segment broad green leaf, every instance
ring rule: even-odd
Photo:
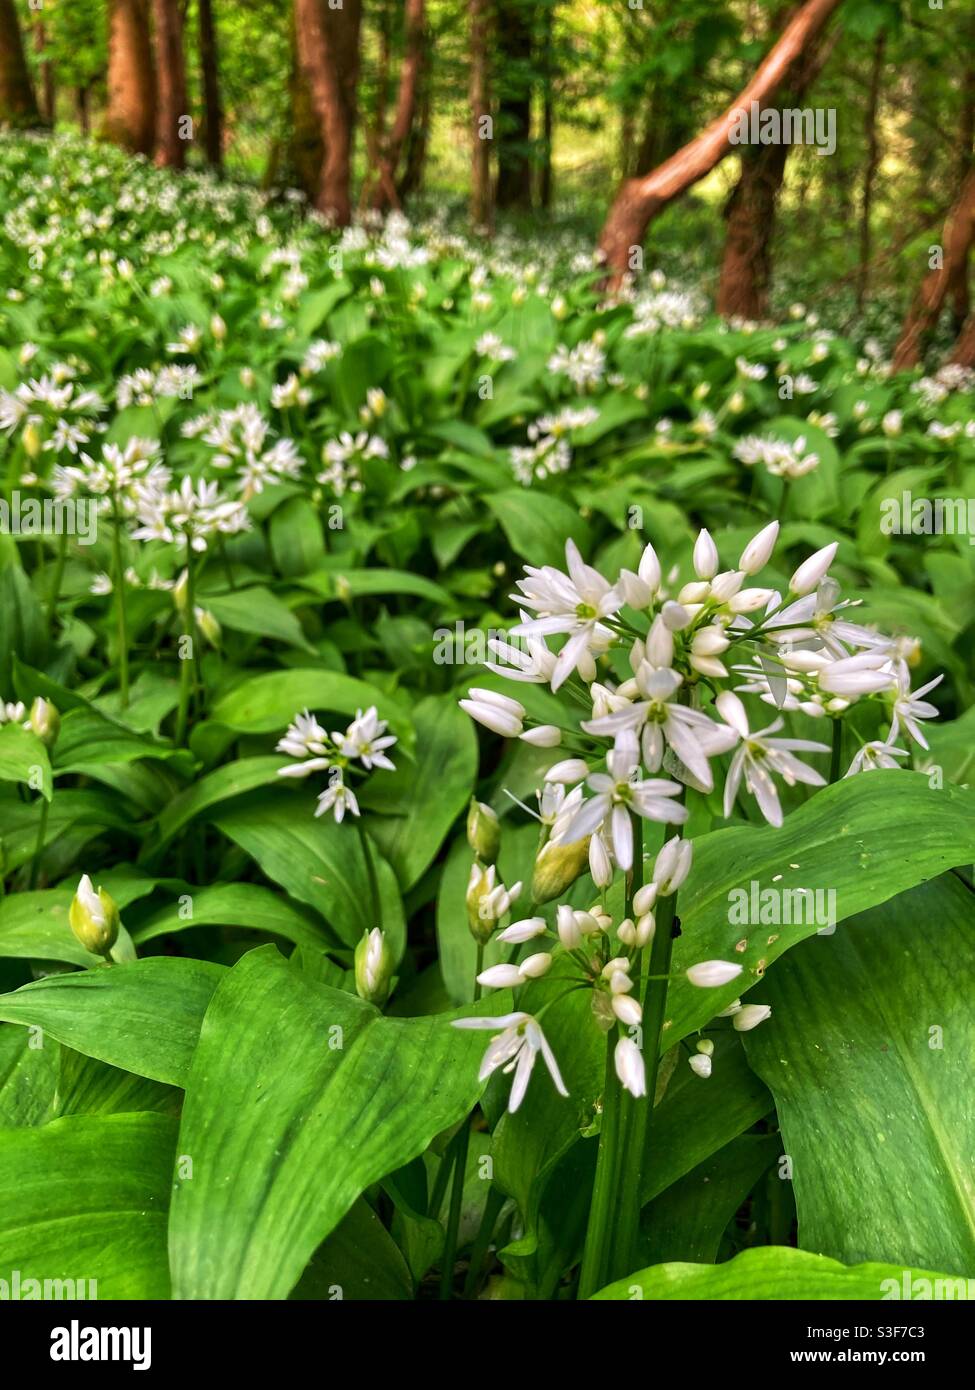
[[[182,1103],[182,1094],[180,1090],[87,1057],[71,1048],[60,1047],[60,1069],[57,1081],[56,1107],[58,1115],[128,1113],[152,1111],[177,1116]]]
[[[360,1197],[318,1250],[292,1293],[293,1299],[358,1300],[410,1300],[413,1295],[413,1281],[407,1264],[398,1246],[368,1203]]]
[[[957,1289],[962,1281],[921,1269],[906,1269],[900,1264],[862,1263],[850,1268],[833,1259],[788,1247],[766,1247],[746,1251],[720,1266],[685,1263],[662,1264],[637,1272],[601,1290],[593,1297],[598,1300],[737,1300],[750,1301],[855,1300],[874,1301],[899,1298],[912,1280],[927,1281],[929,1298],[937,1281],[941,1281],[942,1297],[963,1298],[967,1295]]]
[[[48,752],[44,744],[35,734],[16,722],[9,722],[0,726],[0,780],[16,782],[42,794],[47,801],[51,802],[53,791],[52,772]]]
[[[695,840],[693,872],[678,898],[682,932],[674,951],[674,972],[679,974],[696,962],[715,958],[741,963],[745,972],[729,986],[702,990],[679,978],[671,985],[663,1044],[666,1048],[710,1020],[734,999],[762,982],[764,971],[782,954],[821,929],[824,920],[812,920],[816,892],[834,894],[835,920],[840,922],[975,857],[975,792],[950,785],[935,792],[922,775],[899,770],[858,775],[822,789],[786,818],[783,828],[728,827]],[[804,915],[802,923],[769,922],[740,925],[732,912],[731,890],[745,890],[750,904],[752,882],[773,892],[772,904],[783,902],[782,889],[807,890],[792,900],[792,915]],[[828,909],[829,899],[821,895],[820,904]]]
[[[0,1129],[27,1127],[45,1123],[54,1109],[58,1079],[60,1047],[37,1032],[31,1033],[19,1027],[0,1025]]]
[[[293,969],[270,947],[247,954],[224,979],[209,1008],[187,1086],[179,1145],[194,1157],[194,1178],[175,1188],[170,1225],[170,1255],[175,1297],[281,1299],[290,1292],[316,1249],[367,1187],[423,1152],[436,1134],[462,1120],[478,1095],[477,1066],[485,1035],[452,1028],[446,1018],[392,1019],[350,995],[318,984]]]
[[[95,1281],[98,1293],[86,1292],[86,1299],[165,1299],[170,1295],[166,1252],[166,1226],[177,1123],[170,1117],[152,1113],[63,1117],[38,1128],[0,1131],[0,1271],[18,1271],[23,1298],[25,1280],[53,1281]],[[44,1297],[81,1297],[74,1285],[61,1285],[61,1293],[47,1292]]]
[[[802,1246],[849,1261],[883,1259],[930,1266],[968,1275],[975,1273],[975,1175],[972,1164],[971,1070],[975,1047],[975,1024],[971,1008],[975,987],[975,896],[951,874],[856,917],[832,936],[810,940],[774,968],[762,995],[773,1007],[771,1019],[746,1037],[749,1057],[774,1094],[786,1152],[790,1156]]]
[[[415,706],[413,713],[417,742],[415,764],[400,758],[394,773],[377,773],[364,790],[360,803],[363,810],[374,809],[380,813],[368,818],[369,831],[394,869],[404,892],[415,884],[434,859],[456,818],[468,805],[477,773],[477,742],[471,721],[450,696],[430,696]]]
[[[72,974],[47,977],[0,997],[0,1020],[40,1027],[65,1045],[111,1065],[170,1085],[183,1086],[209,1000],[226,967],[203,961],[159,957]]]
[[[197,889],[190,888],[176,901],[156,910],[133,929],[132,936],[136,944],[191,928],[214,925],[247,928],[278,935],[298,945],[320,950],[330,945],[330,939],[311,913],[302,910],[280,895],[260,885],[242,882],[238,883],[220,883]]]
[[[231,630],[274,639],[309,652],[313,649],[304,634],[299,621],[287,606],[264,586],[253,586],[248,588],[219,595],[206,595],[203,599],[205,606],[217,619],[221,626]]]
[[[545,497],[544,506],[540,507],[536,496],[530,489],[515,488],[503,492],[490,494],[483,500],[498,519],[512,548],[520,558],[533,565],[551,565],[565,570],[565,543],[570,537],[577,543],[584,559],[588,558],[589,530],[585,521],[566,503],[551,495]]]
[[[314,817],[315,800],[308,783],[267,793],[224,812],[215,821],[221,831],[253,857],[265,874],[291,895],[316,910],[347,946],[355,946],[364,932],[380,924],[388,934],[391,947],[399,957],[405,943],[405,923],[401,898],[393,871],[351,817],[339,824],[330,816]]]
[[[302,577],[298,582],[324,598],[340,598],[345,601],[359,597],[375,595],[402,594],[426,599],[443,607],[448,615],[456,609],[456,601],[450,593],[440,585],[421,575],[401,570],[377,568],[373,569],[330,567]]]
[[[75,882],[70,886],[39,891],[11,894],[0,900],[0,956],[66,962],[85,967],[100,966],[103,958],[84,949],[71,930],[67,915],[77,887]],[[122,912],[132,903],[152,891],[155,880],[127,874],[123,871],[97,874],[97,886],[104,886],[111,894]]]
[[[211,712],[212,721],[239,732],[250,734],[283,732],[297,712],[307,709],[320,715],[332,712],[353,717],[360,711],[375,705],[381,718],[387,720],[398,737],[410,739],[410,727],[400,708],[374,686],[339,672],[317,669],[297,669],[267,673],[247,678],[215,702]]]
[[[200,778],[172,799],[160,814],[146,843],[145,856],[150,857],[159,854],[186,825],[212,807],[258,787],[278,783],[278,770],[291,762],[290,758],[275,754],[266,756],[242,759],[227,764]]]
[[[193,761],[185,751],[136,733],[91,707],[68,710],[62,718],[61,727],[54,751],[54,769],[57,774],[71,772],[84,773],[101,764],[127,763],[141,758],[175,760],[186,774],[192,771]]]

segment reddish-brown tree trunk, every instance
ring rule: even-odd
[[[151,154],[155,138],[155,81],[152,63],[147,12],[144,0],[109,0],[108,101],[103,133],[107,139],[134,153]]]
[[[487,0],[469,0],[470,40],[470,61],[469,98],[472,127],[472,173],[471,216],[474,227],[490,230],[493,224],[493,210],[491,194],[490,159],[492,137],[490,99],[489,26]]]
[[[431,75],[431,51],[428,33],[424,28],[423,37],[423,56],[421,61],[419,91],[416,116],[407,137],[402,174],[396,187],[401,203],[421,188],[426,156],[429,140],[432,100]]]
[[[531,122],[532,88],[531,80],[533,51],[531,22],[526,0],[496,0],[497,18],[496,34],[501,66],[498,76],[497,157],[496,206],[501,209],[530,209],[532,193]]]
[[[213,16],[211,0],[198,0],[198,31],[199,54],[204,104],[203,130],[205,151],[208,164],[219,171],[223,166],[223,114],[220,95],[216,27]]]
[[[53,63],[47,55],[47,32],[45,22],[41,18],[34,26],[34,49],[39,58],[41,98],[41,109],[44,120],[53,127],[56,119],[56,89]]]
[[[0,0],[0,126],[23,127],[40,124],[40,118],[26,62],[14,0]]]
[[[749,82],[730,107],[695,138],[648,175],[627,180],[620,189],[605,222],[599,242],[613,281],[629,270],[633,250],[640,247],[650,222],[672,201],[707,174],[736,147],[730,139],[742,110],[749,110],[753,101],[767,106],[796,61],[821,32],[843,0],[806,0]]]
[[[968,173],[958,198],[947,217],[942,238],[942,265],[929,272],[920,286],[905,320],[893,357],[894,370],[908,370],[920,361],[926,337],[936,325],[946,299],[961,284],[967,281],[969,253],[975,236],[975,168]]]
[[[325,149],[317,207],[334,225],[345,226],[351,221],[351,163],[357,109],[356,102],[359,67],[359,39],[361,23],[361,0],[345,0],[341,9],[330,9],[325,0],[294,0],[299,57],[307,77]]]
[[[954,363],[975,370],[975,313],[971,313],[966,321],[958,338],[953,351],[949,360]]]
[[[156,136],[157,144],[155,161],[158,166],[179,169],[185,168],[186,141],[181,137],[180,124],[189,116],[183,46],[183,23],[177,0],[153,0],[156,65],[158,77],[158,95]]]
[[[291,69],[289,83],[291,106],[291,124],[289,148],[289,174],[296,179],[298,186],[314,204],[320,185],[324,151],[322,136],[305,72],[298,57],[296,23],[293,15],[291,27]]]
[[[400,72],[396,107],[392,127],[388,136],[381,136],[378,182],[373,197],[373,207],[381,210],[400,206],[400,195],[395,176],[403,149],[412,131],[417,111],[417,102],[425,51],[425,0],[405,0],[405,50]]]
[[[787,143],[742,149],[740,178],[725,208],[727,231],[716,306],[722,316],[758,320],[767,317],[772,268],[771,252],[778,196],[782,187],[791,146]],[[781,105],[799,107],[827,61],[839,35],[834,33],[829,43],[813,42],[803,59],[797,64]]]

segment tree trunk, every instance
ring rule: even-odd
[[[153,0],[156,64],[158,79],[158,97],[156,134],[157,142],[155,161],[158,166],[179,169],[185,168],[186,141],[180,137],[180,124],[188,115],[188,104],[183,46],[183,23],[177,0]]]
[[[975,313],[969,315],[958,338],[953,352],[949,360],[953,363],[975,370]]]
[[[40,118],[26,62],[14,0],[0,0],[0,126],[27,127],[40,124]]]
[[[288,151],[289,157],[286,177],[293,177],[310,202],[314,203],[320,186],[324,152],[322,137],[309,85],[298,55],[295,15],[291,18],[291,67],[289,81],[291,112],[291,127]]]
[[[493,224],[493,211],[491,195],[490,156],[492,134],[490,108],[490,75],[487,0],[469,0],[471,62],[469,95],[472,126],[472,177],[471,216],[474,227],[490,230]]]
[[[104,137],[134,153],[151,154],[154,146],[156,98],[147,13],[144,0],[109,0],[108,103],[104,126]]]
[[[929,271],[917,293],[905,320],[893,357],[894,370],[910,369],[920,361],[926,337],[936,325],[942,308],[948,296],[967,280],[969,251],[975,236],[975,170],[971,168],[956,202],[949,213],[945,223],[942,241],[943,254],[941,268]]]
[[[381,135],[378,181],[373,199],[373,207],[383,210],[400,205],[396,174],[403,149],[413,129],[425,51],[424,14],[424,0],[405,0],[405,50],[400,72],[396,108],[389,136]]]
[[[89,96],[89,86],[76,86],[74,95],[76,116],[81,134],[86,137],[90,134]]]
[[[334,225],[345,226],[351,221],[351,164],[356,115],[356,98],[359,68],[359,39],[361,23],[361,0],[345,0],[341,9],[330,9],[324,0],[294,0],[299,56],[308,80],[325,150],[317,207]]]
[[[421,188],[423,178],[424,166],[429,140],[432,100],[431,77],[431,51],[427,32],[425,28],[422,35],[423,47],[420,69],[417,113],[407,137],[403,163],[403,172],[397,186],[397,191],[401,203]]]
[[[527,0],[497,0],[497,38],[500,60],[498,117],[497,121],[498,161],[496,204],[499,209],[530,210],[532,185],[531,130],[531,97],[532,32]]]
[[[743,146],[739,180],[726,206],[727,233],[719,283],[717,310],[723,316],[757,320],[767,317],[772,267],[771,249],[775,225],[777,201],[784,179],[791,145],[783,143],[759,146],[753,150]],[[785,107],[799,108],[828,60],[839,34],[835,31],[830,42],[823,44],[817,36],[794,69],[787,93],[782,96],[779,105]]]
[[[203,133],[206,158],[209,165],[218,170],[223,168],[223,115],[219,90],[217,39],[212,9],[212,0],[198,0],[198,41],[204,105]]]
[[[45,122],[53,127],[56,119],[56,92],[54,68],[50,58],[46,56],[47,50],[47,34],[45,22],[41,18],[34,26],[33,32],[35,53],[38,55],[41,87],[41,110]]]
[[[619,191],[603,227],[599,244],[614,282],[628,270],[632,251],[641,245],[649,223],[672,201],[711,171],[734,147],[729,139],[743,110],[749,112],[752,101],[767,105],[796,61],[820,33],[843,0],[806,0],[735,102],[704,131],[648,175],[627,180]]]
[[[555,67],[553,49],[554,11],[555,0],[545,0],[542,24],[542,70],[543,92],[541,163],[539,173],[538,202],[541,208],[547,211],[551,207],[553,178],[552,161],[554,132],[555,82]]]
[[[863,193],[861,209],[857,287],[857,307],[862,311],[869,288],[869,273],[872,251],[872,232],[871,223],[874,187],[879,161],[878,125],[877,121],[886,38],[882,32],[875,41],[865,120],[865,130],[867,146],[867,159],[864,172]]]

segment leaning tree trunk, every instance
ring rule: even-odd
[[[632,252],[641,245],[649,224],[667,205],[706,175],[735,148],[729,140],[742,110],[748,111],[753,100],[767,106],[796,61],[820,33],[843,0],[806,0],[758,69],[751,82],[740,92],[734,103],[704,131],[648,175],[627,180],[620,189],[605,222],[599,242],[611,279],[616,282],[629,269]]]
[[[469,96],[472,127],[472,174],[471,217],[474,227],[490,230],[493,224],[493,210],[491,194],[490,155],[492,135],[490,104],[489,28],[487,0],[469,0],[470,36],[470,51],[471,55]]]
[[[958,198],[946,219],[942,241],[942,263],[925,277],[906,317],[893,357],[894,370],[906,370],[916,365],[920,360],[926,337],[935,327],[948,295],[957,292],[958,287],[967,280],[969,254],[975,235],[975,168],[968,173]]]
[[[971,313],[966,321],[958,338],[950,358],[950,362],[975,370],[975,313]]]
[[[150,45],[148,19],[144,0],[109,0],[108,102],[103,131],[105,138],[134,153],[150,154],[155,146],[155,83]]]
[[[203,130],[205,151],[208,164],[215,169],[221,170],[223,161],[223,114],[220,96],[216,29],[212,9],[212,0],[198,0],[198,37],[204,108]]]
[[[185,168],[185,141],[181,136],[181,124],[187,117],[188,104],[183,46],[183,22],[177,0],[153,0],[158,96],[156,133],[157,145],[155,161],[158,166],[179,169]]]
[[[331,9],[324,0],[295,0],[295,13],[300,61],[306,73],[325,149],[320,186],[315,206],[336,226],[349,225],[352,209],[350,188],[353,143],[357,110],[356,103],[359,66],[359,39],[361,23],[361,0],[345,0],[341,9]]]
[[[431,51],[428,34],[424,29],[423,38],[423,53],[420,69],[420,90],[418,95],[416,116],[407,137],[403,163],[403,170],[396,186],[401,204],[421,188],[424,174],[424,169],[429,140],[432,108],[431,67]]]
[[[532,30],[526,0],[497,0],[497,41],[501,66],[498,87],[498,167],[495,199],[497,208],[530,210],[532,194],[531,121],[532,89]]]
[[[783,144],[759,145],[755,150],[742,149],[740,178],[725,208],[727,230],[716,307],[722,316],[758,320],[767,317],[772,268],[771,251],[778,197],[783,184],[791,145]],[[821,43],[817,37],[797,66],[787,94],[780,99],[781,106],[799,107],[828,60],[839,34],[834,32],[831,43]]]
[[[0,126],[26,127],[40,124],[40,118],[26,62],[14,0],[0,0]]]
[[[425,9],[424,0],[405,0],[405,50],[400,72],[396,107],[392,127],[388,136],[381,135],[378,180],[372,202],[374,208],[384,210],[401,205],[396,176],[402,152],[414,126],[425,50]]]

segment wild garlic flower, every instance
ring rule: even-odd
[[[276,745],[276,750],[293,758],[294,762],[279,769],[278,776],[301,779],[320,773],[328,774],[328,785],[318,798],[317,817],[330,811],[340,823],[348,810],[354,817],[360,815],[357,797],[344,780],[348,772],[367,773],[376,769],[395,772],[395,766],[385,752],[397,742],[396,736],[386,733],[387,726],[373,706],[364,711],[358,710],[355,718],[344,731],[328,732],[307,709],[295,715],[285,734]]]
[[[478,1017],[453,1020],[453,1026],[464,1029],[484,1029],[498,1032],[498,1036],[490,1044],[483,1058],[479,1072],[479,1080],[483,1082],[500,1068],[505,1074],[515,1073],[508,1103],[508,1112],[515,1113],[523,1101],[536,1059],[540,1054],[558,1093],[567,1098],[568,1092],[563,1081],[554,1055],[537,1020],[530,1013],[514,1012],[496,1017]]]
[[[157,479],[149,479],[135,489],[135,512],[140,524],[133,532],[133,539],[145,541],[160,540],[170,544],[181,543],[196,553],[206,552],[210,539],[217,535],[233,535],[250,528],[250,518],[243,503],[222,493],[218,483],[200,479],[196,481],[186,474],[175,489],[160,484]]]

